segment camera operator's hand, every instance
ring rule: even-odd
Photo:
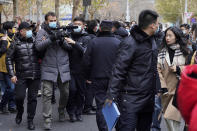
[[[66,39],[67,43],[75,45],[73,44],[77,43],[73,40],[69,38],[65,37],[65,41]]]
[[[15,84],[16,84],[17,80],[17,78],[18,77],[14,76],[11,78],[11,82]]]
[[[51,41],[55,41],[56,40],[56,36],[54,35],[50,35],[49,37]]]

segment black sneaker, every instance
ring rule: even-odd
[[[69,115],[70,121],[71,122],[75,122],[76,120],[75,115]]]
[[[19,124],[21,123],[22,119],[22,115],[18,113],[17,114],[15,120],[16,124],[20,125]]]
[[[97,107],[96,106],[92,106],[92,111],[96,111]]]
[[[76,120],[82,122],[83,120],[81,115],[76,115]]]
[[[28,121],[28,129],[31,130],[35,130],[35,124],[34,126],[33,121]]]
[[[91,110],[90,110],[85,113],[83,114],[90,115],[95,115],[97,113],[95,111]]]
[[[56,104],[56,100],[55,97],[52,97],[51,102],[52,104]]]
[[[37,97],[41,97],[42,95],[42,94],[41,90],[38,90],[38,94]]]

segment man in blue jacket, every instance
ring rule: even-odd
[[[95,95],[96,104],[97,108],[96,113],[96,118],[99,131],[108,131],[108,129],[102,113],[102,109],[105,101],[108,87],[109,79],[110,78],[113,65],[115,63],[116,55],[117,52],[121,41],[114,37],[114,36],[111,31],[112,27],[112,22],[110,21],[102,21],[101,25],[100,26],[100,33],[99,33],[97,38],[93,39],[89,44],[86,51],[84,59],[86,73],[87,73],[90,79],[91,83],[91,87],[93,88]]]

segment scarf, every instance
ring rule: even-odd
[[[159,56],[159,59],[158,60],[160,64],[161,64],[163,68],[165,68],[164,65],[165,61],[167,62],[168,66],[170,66],[177,65],[175,66],[185,65],[185,56],[184,58],[183,54],[180,49],[180,45],[178,44],[172,44],[174,45],[170,45],[169,48],[175,51],[175,52],[172,64],[171,65],[168,49],[166,48],[162,49],[158,56]]]

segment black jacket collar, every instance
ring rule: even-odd
[[[76,40],[84,36],[88,36],[88,33],[83,30],[82,32],[78,33],[73,32],[71,33],[71,37]]]
[[[121,27],[115,31],[114,34],[117,35],[122,36],[120,37],[125,37],[129,35],[126,29],[122,27]]]
[[[101,31],[103,32],[99,32],[98,37],[114,37],[114,35],[109,31]]]
[[[18,45],[21,41],[22,42],[32,43],[34,41],[34,37],[32,35],[32,37],[27,39],[27,38],[22,37],[18,32],[15,38],[15,41],[18,41]]]
[[[52,34],[53,34],[50,27],[49,26],[49,25],[44,22],[43,22],[41,26],[41,28],[45,30],[47,33],[51,35]]]
[[[151,38],[151,36],[150,36],[143,31],[137,26],[137,25],[133,27],[130,32],[131,33],[131,37],[132,35],[136,41],[143,42]]]

